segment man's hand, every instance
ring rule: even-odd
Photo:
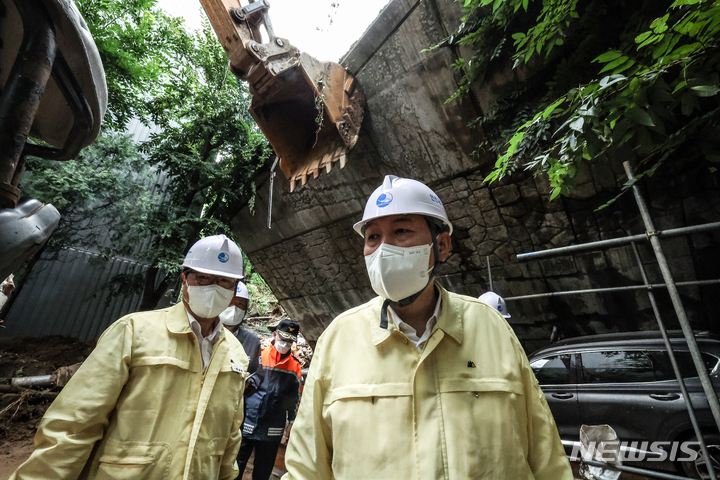
[[[247,397],[251,395],[258,390],[261,382],[259,377],[255,372],[246,378],[245,383],[245,387],[244,396]]]
[[[287,445],[292,427],[293,423],[289,422],[286,426],[281,442],[282,445]]]

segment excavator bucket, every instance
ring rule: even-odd
[[[309,176],[316,178],[323,169],[329,172],[336,161],[344,168],[347,153],[356,143],[363,117],[365,100],[362,90],[353,76],[340,65],[333,62],[321,62],[292,46],[287,40],[275,36],[268,14],[268,0],[258,0],[243,7],[239,0],[200,0],[219,39],[229,57],[231,70],[239,78],[249,83],[252,100],[250,111],[278,157],[281,169],[290,182],[292,192],[299,181],[304,185]]]
[[[257,96],[253,97],[250,111],[280,159],[280,168],[290,181],[292,191],[299,180],[303,185],[311,174],[315,179],[322,169],[330,171],[334,162],[339,162],[342,168],[345,164],[345,154],[356,144],[363,113],[364,97],[355,80],[340,64],[329,62],[322,63],[305,54],[301,54],[299,66],[289,70],[276,80],[279,86],[278,93],[267,99]]]

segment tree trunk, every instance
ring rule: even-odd
[[[155,260],[145,273],[144,282],[143,294],[138,310],[143,311],[152,310],[156,308],[158,303],[167,289],[169,283],[168,279],[168,275],[156,286],[156,279],[159,272],[157,265],[157,260]]]
[[[145,311],[155,309],[171,284],[176,285],[176,280],[173,276],[166,274],[161,282],[156,286],[156,282],[157,276],[160,271],[158,267],[158,261],[156,258],[146,272],[144,278],[144,282],[143,295],[139,307],[139,311]],[[198,240],[199,230],[197,227],[186,243],[184,250],[186,253],[192,245]]]

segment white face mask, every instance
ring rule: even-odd
[[[382,243],[373,253],[365,257],[366,266],[373,290],[381,297],[396,302],[406,298],[424,289],[427,285],[432,268],[428,268],[432,248],[432,244],[409,247],[400,247]]]
[[[219,314],[219,317],[223,324],[229,326],[235,326],[240,324],[244,317],[246,311],[234,306],[229,307]]]
[[[286,341],[279,340],[275,340],[275,341],[274,345],[277,351],[281,354],[285,354],[289,351],[291,347],[291,343]]]
[[[194,286],[186,285],[188,296],[188,304],[193,313],[202,318],[213,318],[219,315],[223,310],[227,309],[230,302],[235,295],[235,291],[223,288],[218,285]]]

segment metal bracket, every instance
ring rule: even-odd
[[[270,5],[266,0],[260,0],[240,8],[236,8],[231,10],[231,14],[235,20],[242,22],[246,21],[248,17],[252,16],[257,13],[268,9]]]
[[[244,7],[232,9],[230,12],[234,21],[241,23],[246,22],[251,23],[256,25],[261,23],[264,24],[271,42],[276,38],[268,12],[270,5],[269,0],[258,0]],[[260,17],[259,21],[256,17]]]

